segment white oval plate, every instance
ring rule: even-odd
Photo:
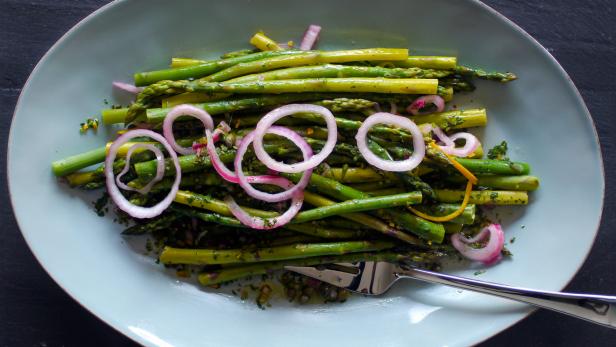
[[[462,346],[477,343],[517,322],[530,312],[529,307],[482,295],[408,281],[380,298],[355,298],[344,304],[319,306],[292,306],[280,304],[263,311],[234,297],[203,290],[192,284],[177,281],[138,249],[129,247],[110,218],[98,218],[89,204],[93,196],[65,188],[51,175],[50,161],[102,145],[110,135],[110,129],[102,129],[98,135],[79,135],[78,124],[104,107],[103,100],[111,98],[111,80],[129,80],[132,72],[164,67],[172,56],[215,57],[218,53],[246,47],[249,36],[260,28],[279,40],[299,39],[308,23],[320,23],[324,28],[320,46],[325,49],[381,46],[410,47],[413,54],[455,54],[462,63],[493,69],[514,71],[520,79],[510,84],[480,83],[477,92],[453,102],[461,107],[487,107],[490,121],[485,133],[486,148],[503,139],[509,140],[512,158],[529,162],[543,183],[528,207],[505,211],[504,223],[508,240],[516,236],[517,242],[509,246],[515,256],[482,274],[480,279],[554,291],[563,288],[582,264],[594,240],[601,215],[604,181],[599,147],[592,120],[577,90],[557,62],[531,37],[509,21],[480,2],[447,0],[379,1],[188,1],[134,1],[117,1],[91,14],[57,42],[35,68],[20,96],[11,129],[8,154],[8,177],[14,210],[21,229],[31,249],[46,270],[75,299],[107,323],[138,342],[154,346],[303,346],[326,345],[381,346]],[[474,268],[454,272],[473,277]]]

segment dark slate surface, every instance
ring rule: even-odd
[[[99,320],[66,295],[58,285],[53,282],[36,261],[27,247],[17,227],[9,202],[6,181],[6,144],[14,105],[27,76],[43,54],[60,36],[81,19],[108,1],[101,0],[55,0],[41,1],[1,0],[0,5],[0,56],[1,77],[0,102],[0,178],[0,300],[0,346],[132,346],[132,342]],[[534,1],[530,0],[488,0],[487,3],[518,24],[547,47],[569,73],[585,99],[597,126],[602,144],[606,173],[606,200],[600,232],[588,260],[567,289],[573,291],[616,294],[616,195],[616,143],[614,113],[616,109],[616,49],[614,45],[616,30],[614,18],[616,3],[611,0],[578,1],[566,0]],[[483,343],[482,346],[616,346],[616,332],[557,314],[540,311],[511,328]]]

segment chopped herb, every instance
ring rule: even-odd
[[[490,159],[508,161],[509,159],[507,156],[508,146],[506,141],[502,141],[500,144],[496,145],[488,151],[487,157]]]
[[[474,274],[476,276],[478,276],[486,272],[486,270],[484,269],[480,269],[482,270],[475,271]]]
[[[103,217],[105,214],[106,208],[105,208],[109,200],[109,194],[105,191],[100,198],[96,200],[93,204],[96,212],[98,216]]]
[[[515,243],[516,239],[516,237],[514,237],[510,239],[510,244],[511,244]]]
[[[99,124],[99,120],[96,118],[88,118],[85,123],[80,123],[80,132],[83,134],[87,132],[87,130],[91,129],[95,132],[97,131]]]

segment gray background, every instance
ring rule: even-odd
[[[0,0],[0,68],[1,73],[0,100],[0,210],[0,346],[133,346],[132,342],[90,314],[61,290],[40,267],[27,247],[17,227],[10,205],[6,182],[6,144],[13,111],[18,95],[30,72],[41,57],[58,38],[80,20],[109,1],[101,0],[54,0],[42,1]],[[564,0],[535,1],[529,0],[489,0],[485,2],[515,22],[537,39],[552,53],[568,72],[583,96],[595,121],[600,137],[606,169],[606,197],[602,223],[596,242],[587,261],[567,288],[569,291],[592,292],[616,295],[616,188],[616,122],[613,114],[616,110],[616,48],[614,44],[616,32],[615,1],[609,0],[576,1]],[[616,345],[616,332],[557,314],[541,311],[502,333],[484,342],[481,346],[583,346]]]

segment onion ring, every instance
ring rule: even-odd
[[[406,110],[410,113],[414,115],[423,115],[432,113],[437,112],[442,112],[444,109],[445,101],[441,96],[437,95],[426,95],[416,99],[408,106]],[[421,109],[425,108],[427,104],[431,103],[436,107],[436,111],[421,111]]]
[[[185,155],[193,154],[196,152],[190,147],[180,147],[175,140],[172,127],[175,120],[181,116],[191,116],[200,120],[204,125],[206,129],[214,130],[214,123],[212,117],[204,110],[188,104],[184,104],[173,107],[167,114],[163,123],[163,134],[173,149],[178,153]]]
[[[303,191],[299,190],[294,193],[289,209],[279,216],[268,218],[253,217],[244,211],[234,200],[231,196],[226,196],[225,201],[231,213],[243,224],[255,229],[266,230],[280,227],[290,222],[301,209],[303,202]],[[276,185],[284,189],[292,189],[292,183],[288,180],[282,177],[270,176],[249,176],[252,183],[269,184]]]
[[[326,108],[321,106],[308,104],[289,104],[275,109],[266,114],[258,123],[255,129],[253,145],[256,155],[262,163],[270,169],[280,172],[287,173],[298,173],[315,167],[325,160],[334,149],[337,139],[337,127],[335,119],[332,113]],[[265,150],[263,144],[263,138],[268,129],[278,120],[286,116],[301,112],[307,112],[320,114],[324,119],[326,123],[328,131],[327,141],[319,153],[302,162],[293,164],[287,164],[274,160]]]
[[[109,152],[105,160],[105,167],[104,171],[106,178],[106,184],[108,192],[116,205],[123,211],[136,218],[151,218],[160,215],[172,202],[178,190],[181,179],[181,170],[177,156],[173,149],[164,137],[159,134],[149,130],[142,129],[128,131],[115,140],[109,148]],[[118,187],[115,183],[115,179],[113,171],[113,164],[120,146],[136,137],[149,137],[161,143],[169,154],[174,164],[176,171],[176,176],[171,189],[167,196],[162,201],[151,207],[145,207],[137,206],[129,202],[121,193]]]
[[[147,194],[155,183],[159,182],[164,176],[164,156],[161,150],[152,144],[137,143],[129,148],[126,155],[126,163],[122,171],[117,175],[115,179],[117,186],[124,190],[135,191],[143,195]],[[127,185],[121,182],[121,177],[129,171],[130,167],[130,160],[132,155],[135,150],[141,148],[151,151],[155,154],[157,163],[157,168],[155,177],[151,180],[146,185],[139,189],[134,188]]]
[[[361,154],[368,163],[384,171],[393,171],[397,172],[410,171],[419,165],[425,156],[425,145],[422,133],[417,125],[408,118],[387,113],[382,112],[373,114],[364,120],[356,135],[357,145]],[[385,124],[397,126],[404,129],[409,130],[412,136],[413,144],[413,154],[407,159],[399,161],[384,160],[375,155],[368,147],[367,142],[368,130],[378,124]]]
[[[252,131],[243,138],[238,146],[234,163],[235,171],[235,176],[238,182],[248,195],[256,199],[268,202],[278,202],[290,199],[296,192],[301,191],[309,184],[312,172],[312,168],[304,171],[298,183],[286,191],[278,193],[268,193],[260,191],[252,187],[249,183],[257,183],[252,181],[251,176],[245,177],[242,168],[242,160],[249,145],[253,142],[255,135],[255,131]],[[308,160],[312,155],[312,148],[300,135],[288,128],[279,126],[272,126],[267,129],[267,133],[275,134],[284,137],[293,142],[299,147],[302,152],[304,160]]]
[[[499,260],[504,244],[504,232],[499,224],[490,224],[479,232],[475,237],[468,239],[457,233],[451,236],[452,245],[465,257],[472,260],[481,262],[488,265],[493,263]],[[489,233],[489,239],[485,246],[481,248],[474,248],[468,245],[471,243],[478,242],[484,240]]]

